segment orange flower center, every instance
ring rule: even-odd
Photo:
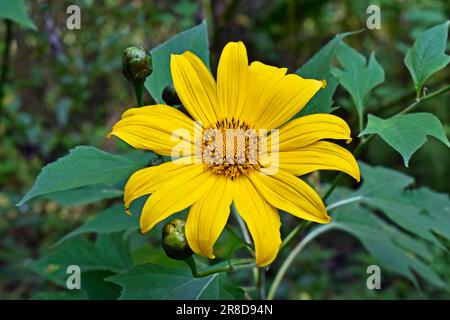
[[[259,157],[260,138],[255,130],[239,120],[226,120],[217,121],[216,124],[208,128],[203,131],[202,147],[203,151],[203,162],[216,174],[220,174],[233,179],[241,175],[247,175],[253,170],[260,168]]]

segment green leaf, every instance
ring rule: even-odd
[[[346,232],[356,237],[371,254],[374,258],[378,260],[383,267],[400,274],[408,278],[417,286],[417,281],[412,271],[416,272],[420,276],[432,284],[441,288],[445,287],[445,284],[436,272],[428,266],[431,260],[428,254],[428,250],[421,242],[398,229],[389,225],[372,213],[357,205],[351,211],[348,207],[340,213],[333,223],[336,228]]]
[[[244,291],[237,287],[232,286],[227,280],[225,275],[221,274],[215,274],[211,276],[202,278],[194,278],[188,269],[157,265],[155,264],[147,264],[134,267],[120,274],[108,278],[108,280],[120,285],[123,289],[120,299],[154,299],[193,300],[201,300],[205,299],[212,300],[244,299]]]
[[[330,113],[337,109],[333,107],[334,102],[333,97],[335,91],[339,83],[337,79],[332,76],[326,78],[327,84],[325,88],[320,90],[294,118],[305,115],[319,113]]]
[[[325,79],[327,81],[327,85],[325,89],[321,89],[308,103],[297,116],[318,113],[331,113],[333,110],[332,106],[334,102],[332,98],[339,82],[331,75],[330,70],[332,61],[335,55],[336,50],[344,38],[350,35],[359,33],[361,31],[356,31],[354,32],[350,32],[338,34],[322,48],[309,60],[299,69],[295,73],[305,78],[311,78],[321,80]]]
[[[332,61],[335,55],[337,49],[341,44],[343,39],[350,35],[359,34],[362,30],[356,31],[338,34],[315,54],[312,58],[307,61],[302,67],[298,69],[295,73],[305,78],[324,79],[330,75],[330,70]]]
[[[88,299],[93,300],[116,300],[120,295],[121,287],[111,282],[104,280],[116,274],[109,271],[99,270],[94,270],[81,273],[81,289],[87,293]]]
[[[37,293],[30,299],[33,300],[84,300],[88,299],[87,293],[85,291],[81,290],[65,290],[67,291],[55,292],[45,292],[47,291]]]
[[[27,14],[26,7],[23,0],[15,0],[11,1],[0,1],[0,18],[3,18],[11,20],[25,27],[35,30],[37,30],[36,26]]]
[[[427,79],[434,73],[446,67],[450,60],[450,56],[445,53],[447,44],[449,21],[431,28],[422,33],[416,40],[412,48],[408,49],[404,62],[410,72],[414,82],[416,91],[420,93]]]
[[[120,197],[123,195],[123,186],[119,187],[112,185],[108,185],[102,184],[100,185],[90,186],[56,192],[45,195],[45,198],[55,201],[65,206],[83,205],[93,203],[105,199],[110,199]]]
[[[29,266],[30,269],[42,277],[57,284],[65,286],[68,275],[66,272],[68,266],[73,265],[78,265],[82,272],[97,270],[104,270],[117,273],[130,267],[132,263],[131,255],[128,248],[128,243],[124,238],[123,233],[115,233],[111,234],[100,234],[95,244],[88,240],[80,237],[68,240],[61,245],[53,248],[48,253],[38,260],[32,262]]]
[[[450,240],[450,225],[448,221],[450,214],[450,198],[446,195],[437,193],[425,188],[413,190],[408,189],[414,182],[413,178],[397,171],[381,167],[372,167],[363,163],[359,163],[363,179],[363,183],[359,189],[354,192],[341,188],[332,197],[331,201],[347,202],[351,204],[333,211],[333,223],[335,227],[350,233],[359,239],[370,252],[376,258],[387,268],[406,276],[416,284],[416,279],[411,271],[415,271],[420,276],[438,287],[444,287],[445,283],[440,278],[428,265],[434,260],[429,247],[433,245],[441,249],[445,248],[436,237],[436,233]],[[387,219],[381,219],[375,215],[375,211],[382,211]]]
[[[109,208],[98,214],[91,220],[83,225],[64,236],[57,244],[83,234],[90,233],[106,233],[108,234],[118,232],[131,232],[139,229],[139,218],[135,215],[129,216],[125,213],[123,205],[121,204]]]
[[[85,146],[79,146],[69,151],[70,154],[61,158],[54,162],[43,167],[33,186],[18,204],[21,205],[33,198],[58,192],[75,189],[82,187],[103,184],[111,184],[119,182],[127,178],[135,171],[142,167],[142,163],[135,162],[125,157],[112,154],[93,147]]]
[[[402,155],[406,168],[411,157],[427,140],[427,136],[433,136],[445,144],[450,147],[450,143],[447,138],[441,123],[437,117],[429,113],[413,113],[394,116],[387,119],[382,119],[372,115],[368,115],[368,122],[366,127],[360,134],[360,136],[371,134],[377,134],[388,144]]]
[[[170,58],[171,54],[181,54],[189,50],[195,54],[209,67],[209,47],[207,27],[207,24],[204,20],[201,24],[172,37],[167,41],[150,51],[152,58],[153,70],[151,75],[145,80],[145,86],[157,103],[164,103],[162,99],[162,90],[168,85],[173,84],[170,68]]]
[[[372,52],[367,64],[366,62],[366,58],[355,50],[343,42],[338,48],[336,52],[336,56],[343,69],[336,68],[332,68],[332,75],[339,79],[340,84],[350,93],[356,107],[359,117],[362,117],[364,113],[365,101],[368,94],[372,89],[384,81],[384,70],[375,58],[375,54]]]

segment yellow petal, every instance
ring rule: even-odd
[[[328,215],[322,200],[318,194],[305,182],[289,173],[279,170],[277,174],[269,176],[256,171],[250,175],[250,179],[258,191],[270,205],[290,213],[300,218],[320,223],[328,223],[331,219]]]
[[[159,186],[167,180],[191,168],[195,164],[183,164],[182,161],[177,161],[183,159],[177,159],[179,160],[164,163],[159,165],[146,168],[139,170],[132,174],[125,185],[124,194],[124,205],[127,212],[132,201],[142,196],[153,193]]]
[[[194,128],[194,121],[181,112],[174,108],[164,105],[154,105],[130,109],[123,114],[122,119],[115,124],[109,136],[113,135],[118,137],[126,142],[135,148],[151,150],[159,154],[170,156],[175,146],[179,146],[193,154],[194,130],[198,130],[198,126]],[[179,137],[182,136],[183,140]]]
[[[177,174],[164,182],[158,188],[149,198],[146,202],[142,210],[140,221],[141,232],[145,233],[153,228],[159,222],[165,219],[171,215],[192,205],[206,194],[210,189],[214,180],[211,170],[205,170],[203,165],[192,165],[190,169]]]
[[[269,104],[273,94],[272,88],[277,85],[277,83],[283,79],[287,71],[287,68],[278,68],[256,61],[252,62],[248,70],[248,90],[245,103],[240,118],[252,126],[256,123],[257,119],[262,115],[265,109]]]
[[[305,79],[295,74],[290,74],[286,76],[274,86],[268,89],[271,91],[272,97],[265,108],[265,110],[257,122],[257,127],[263,129],[268,129],[277,128],[286,122],[299,112],[324,84],[322,81],[311,79]]]
[[[299,176],[318,170],[335,170],[347,173],[358,181],[360,181],[360,173],[358,165],[353,155],[346,149],[336,144],[325,141],[318,141],[302,148],[296,150],[279,152],[279,164],[282,169],[287,171],[294,175]]]
[[[188,111],[194,119],[202,122],[203,126],[206,126],[217,121],[216,110],[218,106],[217,100],[216,85],[214,79],[205,64],[195,55],[191,51],[187,51],[180,55],[171,54],[171,73],[175,89],[183,105]]]
[[[280,218],[276,209],[267,203],[257,191],[248,178],[241,177],[235,180],[235,186],[234,201],[236,208],[240,215],[246,223],[255,244],[256,262],[257,266],[265,266],[270,264],[276,257],[281,244],[280,227]]]
[[[337,139],[346,140],[348,144],[351,142],[350,129],[346,122],[339,117],[329,114],[313,114],[298,118],[288,122],[279,129],[279,151],[295,150],[308,145],[322,139]],[[271,140],[269,135],[267,142],[268,147],[270,146]]]
[[[217,74],[217,91],[219,106],[219,119],[227,118],[230,119],[233,117],[237,119],[241,112],[245,102],[245,97],[247,92],[248,82],[248,61],[246,48],[243,43],[239,41],[240,42],[229,42],[223,49],[219,62]]]
[[[187,218],[185,231],[187,240],[192,250],[197,254],[214,259],[213,247],[226,224],[230,213],[230,207],[233,197],[233,182],[228,178],[221,176],[217,176],[211,189],[198,201],[191,207]]]

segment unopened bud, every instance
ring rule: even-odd
[[[173,259],[180,260],[184,260],[192,255],[193,253],[187,242],[185,235],[185,221],[181,219],[174,219],[166,224],[163,229],[162,233],[163,243],[163,248],[167,256]]]
[[[129,81],[134,82],[143,82],[152,72],[152,56],[148,53],[144,47],[132,46],[125,49],[122,61],[122,73]]]

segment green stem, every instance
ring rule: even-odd
[[[249,244],[251,243],[251,239],[246,226],[244,222],[237,211],[237,210],[234,204],[232,204],[231,207],[231,211],[238,222],[245,242]],[[259,274],[258,269],[256,266],[252,269],[252,273],[255,286],[257,286],[259,282]],[[251,249],[251,253],[254,257],[254,253]]]
[[[335,226],[333,223],[329,223],[329,224],[321,226],[311,232],[303,238],[289,254],[282,264],[276,275],[268,293],[267,298],[269,300],[273,300],[276,292],[280,284],[288,269],[295,259],[306,245],[319,235],[326,232]]]
[[[288,245],[298,233],[306,227],[309,223],[309,221],[305,220],[304,220],[288,234],[283,241],[280,247],[280,251]]]
[[[142,107],[143,105],[143,97],[144,85],[144,81],[135,81],[137,82],[133,82],[137,103],[139,107]]]
[[[196,263],[192,256],[182,261],[188,265],[191,270],[193,276],[197,278],[206,277],[216,273],[228,272],[236,270],[253,268],[255,266],[254,259],[237,259],[233,261],[233,263],[226,261],[213,266],[205,270],[201,271],[198,270]]]
[[[0,74],[0,110],[4,109],[3,108],[3,100],[5,93],[4,87],[6,83],[9,72],[9,63],[10,51],[13,33],[12,35],[12,22],[9,20],[4,20],[5,24],[6,31],[5,36],[5,46],[3,52],[2,58],[2,62]]]
[[[264,268],[259,268],[259,272],[258,285],[259,296],[261,300],[265,300],[266,298],[266,269]]]
[[[433,98],[449,91],[450,91],[450,85],[448,85],[444,87],[429,94],[422,96],[418,98],[412,103],[404,109],[395,115],[399,115],[407,113],[413,110],[418,105],[423,101],[425,101]]]

